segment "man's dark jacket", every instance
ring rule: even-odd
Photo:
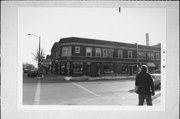
[[[138,86],[138,92],[136,93],[150,95],[153,93],[154,93],[154,86],[153,81],[150,74],[148,73],[140,73],[136,76],[135,85]]]

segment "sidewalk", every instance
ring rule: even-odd
[[[91,81],[96,80],[121,80],[125,79],[134,80],[135,78],[135,76],[134,75],[130,76],[126,75],[127,76],[123,75],[125,76],[121,75],[122,76],[118,75],[120,76],[110,76],[106,75],[108,76],[104,76],[94,77],[86,76],[72,77],[65,77],[65,80],[76,81],[83,81],[87,80]]]
[[[43,78],[39,78],[35,77],[34,78],[25,76],[23,78],[23,82],[29,83],[32,82],[30,83],[35,83],[39,80],[41,80],[42,84],[44,82],[60,82],[75,81],[94,81],[98,80],[96,81],[101,80],[135,80],[135,76],[130,76],[126,75],[128,76],[123,75],[119,76],[112,76],[114,75],[108,76],[110,75],[96,77],[84,76],[86,75],[82,76],[68,76],[56,75],[52,75],[48,74],[50,75],[44,75],[44,77]]]

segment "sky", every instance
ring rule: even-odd
[[[119,8],[72,8],[66,7],[62,8],[46,7],[30,7],[24,8],[19,9],[19,33],[21,37],[22,47],[22,59],[23,63],[27,62],[35,65],[36,67],[37,63],[34,60],[33,54],[38,50],[38,37],[26,34],[34,34],[41,37],[41,48],[43,48],[45,55],[50,54],[51,49],[54,43],[59,41],[60,38],[71,37],[79,37],[96,39],[112,41],[128,43],[137,43],[142,45],[146,45],[145,34],[149,32],[150,45],[154,45],[162,42],[165,40],[166,32],[166,14],[165,9],[161,8],[121,8],[121,12],[119,12]]]

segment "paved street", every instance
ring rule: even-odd
[[[132,89],[134,88],[134,80],[123,80],[101,80],[95,81],[97,80],[91,81],[66,81],[62,79],[57,80],[46,81],[42,80],[38,80],[35,78],[28,78],[26,82],[24,82],[23,87],[23,104],[32,105],[40,105],[92,105],[137,105],[137,94],[133,93]],[[155,105],[159,105],[160,101],[159,99],[160,95],[159,93],[153,101]]]

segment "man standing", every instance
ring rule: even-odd
[[[135,84],[137,91],[136,89],[136,93],[138,93],[139,103],[139,105],[143,105],[144,104],[144,100],[146,100],[148,106],[151,106],[152,104],[152,100],[151,95],[154,96],[155,94],[154,90],[154,86],[153,81],[150,74],[146,72],[148,72],[148,69],[146,65],[142,65],[141,68],[140,74],[139,72],[136,77]]]

